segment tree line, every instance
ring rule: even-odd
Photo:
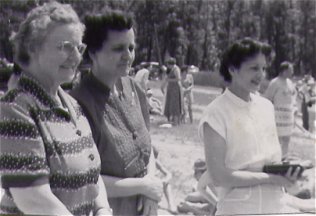
[[[245,37],[251,37],[266,42],[271,45],[274,51],[274,55],[269,68],[269,78],[274,77],[278,71],[280,63],[286,60],[294,63],[296,75],[312,74],[316,79],[316,63],[315,59],[316,53],[316,0],[310,0],[89,0],[59,0],[59,2],[71,4],[81,18],[90,13],[100,13],[109,8],[123,10],[133,14],[136,22],[137,45],[135,65],[143,61],[155,61],[163,64],[165,59],[169,56],[175,57],[180,66],[189,65],[195,65],[205,71],[217,71],[220,57],[223,51],[235,40]],[[19,25],[26,15],[33,7],[49,0],[0,0],[0,56],[12,61],[12,48],[9,42],[10,34],[18,29]]]

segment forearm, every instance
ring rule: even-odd
[[[190,86],[185,90],[190,91],[191,91],[193,87],[192,85]]]
[[[102,175],[102,178],[106,187],[107,196],[110,197],[123,197],[136,195],[141,193],[142,189],[142,178],[122,178],[105,175]]]
[[[136,195],[140,194],[151,197],[151,196],[156,197],[155,195],[153,196],[152,194],[156,194],[156,190],[150,188],[155,188],[154,186],[156,181],[154,176],[155,174],[156,167],[154,154],[152,149],[151,153],[148,165],[147,164],[147,169],[148,171],[147,176],[140,178],[122,178],[111,176],[106,175],[102,175],[102,178],[106,187],[106,189],[108,197],[123,197]],[[151,180],[147,181],[149,177]],[[154,192],[150,191],[154,190]]]
[[[230,187],[239,187],[257,185],[259,184],[270,183],[271,179],[271,175],[261,172],[255,172],[243,170],[234,170],[227,167],[225,161],[227,150],[226,145],[226,141],[214,130],[208,125],[204,124],[203,132],[204,136],[205,152],[205,156],[208,173],[210,179],[212,179],[215,186]]]
[[[206,170],[200,178],[198,182],[197,190],[198,188],[198,190],[207,201],[211,203],[216,204],[216,203],[218,200],[215,187],[210,179],[208,174]]]
[[[271,177],[269,174],[261,172],[241,171],[230,171],[232,172],[227,172],[223,174],[217,175],[212,176],[214,180],[214,182],[217,186],[228,187],[241,187],[252,186],[262,184],[271,183]]]
[[[17,206],[24,214],[29,215],[72,215],[66,207],[51,191],[49,185],[42,185],[38,186],[24,188],[10,188],[11,193],[14,201]]]
[[[103,180],[101,176],[99,176],[98,184],[99,188],[99,193],[95,201],[94,210],[94,215],[112,215],[112,213],[107,199],[107,195],[105,187]]]
[[[153,176],[156,174],[156,160],[154,156],[153,149],[152,147],[151,151],[148,165],[147,166],[148,173],[146,174]]]

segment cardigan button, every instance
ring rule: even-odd
[[[81,136],[81,131],[79,130],[77,130],[76,133],[78,136]]]
[[[91,154],[88,156],[91,161],[95,160],[93,159],[95,158],[93,154]]]
[[[133,139],[135,140],[138,136],[137,132],[135,130],[132,135]]]

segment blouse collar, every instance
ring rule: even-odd
[[[100,102],[105,103],[106,101],[109,97],[111,90],[110,88],[105,85],[94,76],[92,72],[88,72],[85,74],[83,74],[83,82],[85,86],[87,86],[90,91]]]
[[[54,111],[57,115],[63,118],[68,121],[72,120],[74,121],[75,112],[70,104],[66,98],[66,97],[65,93],[61,87],[58,88],[57,92],[61,100],[61,101],[65,107],[61,107],[59,103],[52,97],[50,96],[40,82],[30,75],[26,73],[22,73],[17,83],[17,87],[28,93],[32,95],[43,105],[49,109]]]
[[[20,76],[19,80],[18,81],[18,87],[30,93],[31,94],[41,102],[42,104],[51,108],[58,107],[59,104],[58,103],[53,97],[51,97],[40,82],[30,75],[26,73],[23,72]],[[59,94],[61,90],[62,91],[61,87],[58,88],[58,92]]]
[[[250,93],[250,100],[248,101],[246,101],[242,99],[236,95],[227,88],[226,87],[226,91],[225,89],[224,95],[226,95],[232,102],[241,107],[243,107],[250,106],[253,102],[253,95],[254,94]]]

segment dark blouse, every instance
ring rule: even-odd
[[[142,89],[130,77],[125,77],[121,78],[123,89],[122,93],[118,96],[110,92],[110,89],[105,86],[90,73],[84,75],[80,83],[71,93],[78,101],[82,106],[89,120],[95,142],[96,142],[101,158],[101,174],[124,178],[129,177],[141,177],[147,174],[147,164],[148,166],[151,150],[151,141],[149,131],[149,112],[148,110],[146,96]],[[132,197],[114,198],[108,199],[114,214],[124,215],[137,215],[136,209],[138,196]]]

